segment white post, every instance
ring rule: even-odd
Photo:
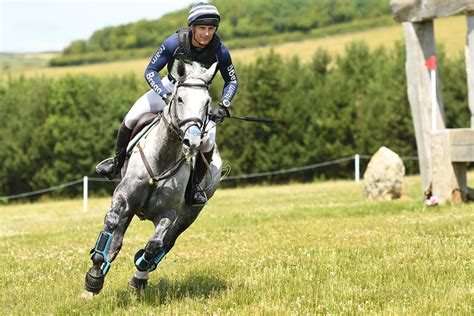
[[[471,13],[467,13],[467,38],[465,50],[466,67],[468,90],[468,100],[470,112],[471,114],[470,127],[474,129],[474,15]]]
[[[83,181],[83,212],[87,212],[88,208],[88,177],[86,176],[84,176]]]
[[[437,70],[434,69],[430,70],[431,76],[431,92],[432,96],[431,109],[431,120],[432,132],[435,132],[437,129],[436,123],[437,117],[437,102],[436,77],[436,71]]]
[[[437,92],[436,83],[437,85],[436,70],[437,66],[436,65],[436,57],[437,56],[433,55],[425,62],[425,64],[430,72],[431,86],[431,130],[432,132],[436,132],[437,128],[437,116],[438,112],[437,99]]]
[[[360,158],[359,154],[356,154],[355,157],[355,182],[358,183],[359,183],[360,179]]]

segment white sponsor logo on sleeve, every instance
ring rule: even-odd
[[[165,46],[163,45],[162,44],[156,53],[153,57],[151,63],[153,64],[157,63],[156,62],[164,51],[165,51]]]

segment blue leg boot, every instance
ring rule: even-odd
[[[110,267],[110,263],[107,258],[107,253],[109,249],[112,239],[112,234],[104,231],[99,234],[95,247],[91,251],[91,260],[93,261],[94,265],[88,272],[86,275],[85,282],[84,286],[86,290],[95,294],[99,293],[103,287],[105,275],[106,275]]]
[[[155,270],[158,264],[163,258],[166,254],[166,252],[162,249],[161,249],[156,257],[149,259],[151,258],[146,258],[144,249],[140,249],[135,255],[135,264],[136,268],[140,271],[144,271],[151,272]]]

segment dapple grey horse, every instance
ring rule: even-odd
[[[143,249],[139,250],[135,256],[135,265],[137,269],[129,285],[138,289],[146,288],[149,272],[154,270],[164,255],[170,251],[179,235],[191,225],[204,206],[192,207],[185,203],[185,192],[196,158],[200,153],[201,142],[211,124],[216,124],[206,118],[211,99],[209,95],[208,84],[216,71],[216,63],[207,70],[196,63],[192,65],[179,62],[177,69],[177,81],[173,93],[172,101],[164,110],[160,121],[140,143],[140,150],[135,149],[129,160],[127,168],[121,181],[115,189],[110,207],[105,216],[103,230],[99,235],[95,247],[91,251],[92,266],[86,275],[84,296],[98,294],[103,287],[105,277],[111,264],[120,251],[124,235],[134,215],[152,221],[155,226],[155,231]],[[200,185],[209,199],[214,193],[220,181],[222,162],[216,145],[214,148],[213,158],[206,175]]]

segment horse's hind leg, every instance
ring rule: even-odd
[[[127,201],[126,195],[122,192],[116,191],[112,200],[111,206],[104,219],[104,229],[99,235],[95,247],[91,251],[91,258],[93,265],[86,275],[85,282],[85,290],[92,293],[97,294],[101,291],[104,283],[104,279],[109,269],[111,262],[115,259],[121,248],[124,234],[133,216]]]

